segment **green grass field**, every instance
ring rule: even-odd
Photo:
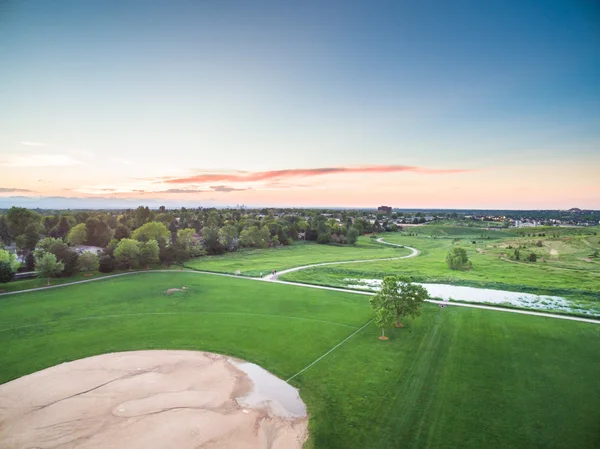
[[[399,257],[410,254],[409,250],[381,245],[367,237],[361,237],[355,246],[329,245],[321,245],[310,242],[299,242],[294,245],[264,249],[243,249],[234,253],[230,253],[220,256],[212,256],[196,258],[188,262],[186,266],[199,270],[229,273],[236,273],[247,276],[259,277],[260,273],[267,274],[274,270],[281,271],[285,269],[314,263],[369,259]]]
[[[420,318],[405,321],[406,328],[391,330],[389,342],[379,342],[377,329],[372,323],[310,369],[290,381],[299,388],[310,414],[308,448],[388,448],[395,447],[594,448],[599,446],[600,398],[600,329],[599,325],[457,307],[440,308],[427,304]],[[73,286],[0,298],[0,383],[59,363],[105,352],[161,348],[203,350],[232,355],[257,363],[285,380],[292,376],[367,323],[372,317],[366,296],[240,279],[173,271],[166,273],[144,273]],[[165,289],[188,286],[188,294],[164,295]]]

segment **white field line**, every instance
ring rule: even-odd
[[[327,352],[318,358],[310,364],[292,376],[285,381],[288,382],[300,374],[304,372],[342,345],[347,341],[366,327],[374,320],[372,319],[364,325],[349,336],[335,346]]]

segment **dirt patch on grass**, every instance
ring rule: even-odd
[[[247,449],[300,449],[307,437],[307,417],[291,417],[278,415],[267,401],[259,406],[241,407],[235,398],[252,391],[253,385],[246,374],[238,369],[225,356],[191,351],[141,351],[106,354],[59,365],[18,379],[0,386],[0,447],[7,449],[31,447],[50,448],[82,447],[93,449],[124,447],[132,449],[167,449],[171,448],[190,449],[201,447]]]
[[[187,289],[187,287],[184,287],[180,288],[171,288],[166,290],[165,293],[165,294],[170,295],[177,292],[185,292]]]

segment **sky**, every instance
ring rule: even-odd
[[[68,1],[0,0],[0,199],[18,205],[32,198],[91,198],[94,205],[118,200],[210,205],[358,207],[522,209],[600,209],[600,4],[593,0],[332,1],[191,0],[173,1]]]

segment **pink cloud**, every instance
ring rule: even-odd
[[[422,167],[398,165],[385,165],[381,166],[341,167],[318,168],[310,169],[294,169],[239,173],[206,173],[185,177],[165,177],[162,182],[170,184],[181,184],[215,182],[253,182],[269,180],[278,180],[297,177],[309,177],[336,174],[353,173],[385,173],[408,172],[427,174],[447,174],[462,173],[472,171],[467,169],[437,169]]]

